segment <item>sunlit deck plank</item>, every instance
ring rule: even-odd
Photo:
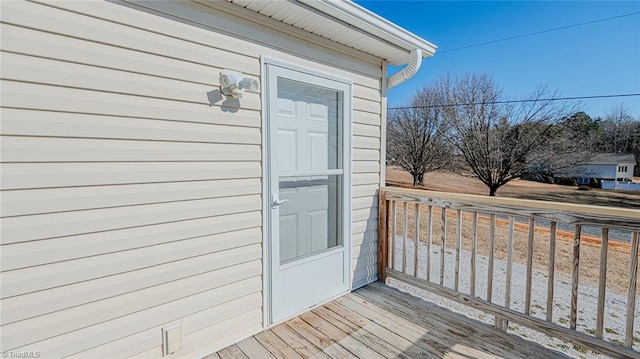
[[[242,352],[239,357],[257,358],[266,352],[276,358],[328,358],[467,358],[471,357],[488,359],[503,358],[569,358],[563,354],[511,334],[502,332],[491,326],[465,317],[380,283],[376,282],[265,331],[220,352],[222,354]]]

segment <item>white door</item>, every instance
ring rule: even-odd
[[[277,322],[349,290],[350,222],[350,155],[350,144],[351,84],[267,63],[268,137],[267,163],[269,176],[269,220],[271,275],[271,320]]]

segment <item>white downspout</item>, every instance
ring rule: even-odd
[[[409,79],[416,74],[419,70],[421,66],[422,60],[422,50],[416,48],[410,52],[409,60],[406,67],[400,71],[396,73],[387,79],[387,89],[390,89],[400,84]]]

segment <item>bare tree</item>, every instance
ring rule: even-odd
[[[494,196],[499,188],[510,181],[523,175],[535,167],[544,168],[557,165],[558,153],[549,149],[559,146],[556,142],[558,137],[556,124],[573,111],[566,103],[556,102],[548,99],[557,97],[557,93],[551,92],[546,87],[539,87],[527,98],[531,101],[511,103],[505,103],[506,98],[490,76],[483,74],[466,74],[453,80],[449,78],[440,79],[438,87],[446,96],[450,105],[446,107],[446,117],[452,127],[449,138],[465,166],[461,170],[469,172],[488,187],[490,196]]]
[[[634,118],[628,108],[621,104],[612,108],[606,113],[605,118],[601,123],[602,133],[602,137],[600,145],[600,151],[611,153],[633,153],[639,166],[636,166],[636,174],[640,174],[640,119]]]
[[[433,87],[425,87],[413,96],[408,107],[390,111],[388,118],[387,141],[387,154],[389,162],[399,166],[411,174],[413,178],[414,187],[422,182],[425,173],[443,168],[447,165],[451,157],[449,147],[446,140],[447,124],[443,116],[444,112],[443,104],[444,98]]]
[[[602,141],[602,150],[609,153],[616,153],[629,152],[633,148],[634,142],[636,142],[633,126],[635,121],[628,109],[621,105],[612,107],[605,115],[605,119],[601,123],[603,135]]]

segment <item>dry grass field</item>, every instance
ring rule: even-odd
[[[597,190],[579,191],[574,187],[553,185],[527,181],[515,180],[499,189],[497,196],[526,199],[577,203],[580,204],[603,205],[636,209],[640,209],[640,193],[636,194]],[[450,173],[437,172],[426,174],[424,184],[418,188],[435,191],[487,195],[487,189],[479,180]],[[629,244],[611,241],[609,249],[607,275],[608,280],[607,287],[616,292],[622,294],[628,290],[629,258]],[[580,256],[580,280],[592,284],[597,284],[599,273],[600,243],[599,238],[584,236]],[[555,263],[558,274],[571,278],[573,248],[572,245],[573,233],[559,231],[556,247]],[[548,265],[549,241],[549,232],[546,228],[536,226],[534,245],[534,267],[545,270]],[[528,224],[516,223],[514,234],[514,263],[526,264],[528,229]],[[497,220],[494,254],[499,259],[506,259],[507,253],[508,225],[506,220]],[[478,253],[486,256],[488,252],[489,217],[481,215],[478,224]],[[408,173],[392,168],[387,168],[387,184],[411,188],[412,179]],[[455,244],[457,213],[448,210],[447,225],[446,247],[453,248]],[[466,212],[463,216],[462,235],[462,247],[469,250],[471,246],[472,217]],[[440,209],[434,209],[433,218],[432,243],[441,246],[441,231],[442,217]],[[407,236],[414,239],[415,225],[415,206],[407,205]],[[425,242],[428,232],[424,224],[427,217],[426,206],[421,206],[421,222],[420,239]],[[398,209],[397,235],[402,236],[404,211],[401,205]]]
[[[497,196],[534,200],[553,201],[558,202],[605,206],[636,209],[640,210],[640,192],[615,191],[594,189],[589,191],[579,191],[577,187],[548,184],[522,180],[513,180],[502,187],[497,191]],[[488,195],[488,188],[477,179],[447,172],[430,172],[425,175],[423,184],[417,188],[436,191],[471,194]],[[392,167],[387,167],[386,180],[388,184],[405,187],[412,187],[412,176],[400,169]]]

